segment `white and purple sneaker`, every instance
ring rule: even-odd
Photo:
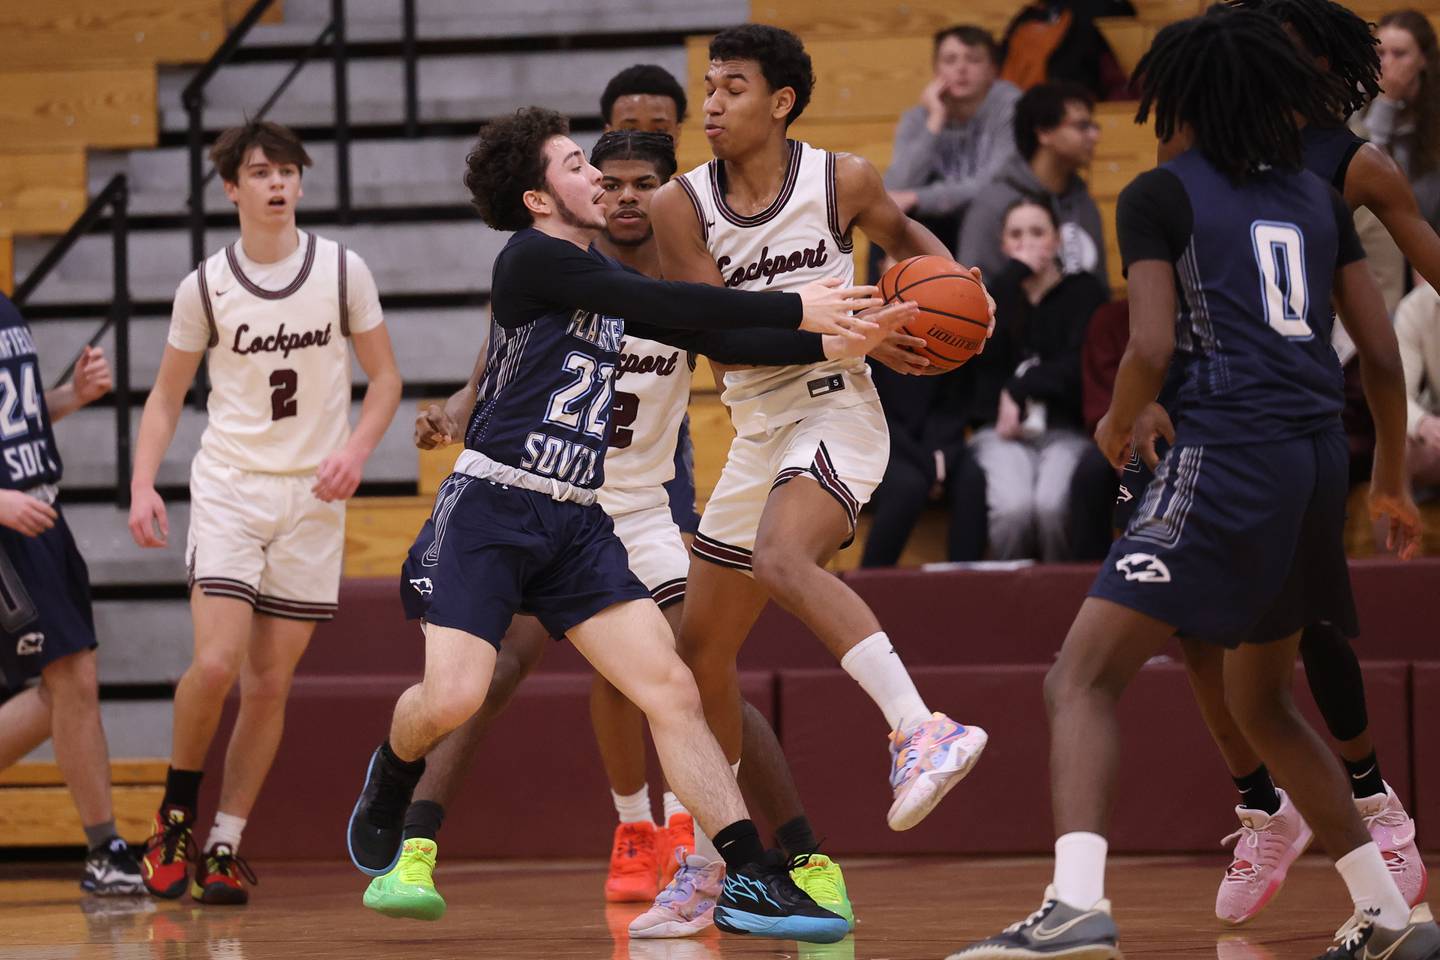
[[[961,725],[938,711],[924,722],[906,732],[895,731],[890,734],[892,763],[890,778],[894,799],[887,816],[887,824],[894,831],[908,830],[922,821],[951,789],[973,769],[988,741],[988,734],[979,727]]]

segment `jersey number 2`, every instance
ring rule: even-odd
[[[1252,242],[1261,278],[1261,296],[1267,323],[1279,334],[1290,339],[1308,339],[1314,336],[1308,321],[1308,285],[1305,270],[1303,236],[1295,224],[1256,220],[1252,225]]]
[[[617,390],[614,395],[614,402],[611,413],[611,419],[614,426],[609,445],[612,449],[626,449],[633,443],[634,432],[631,428],[637,419],[640,400],[637,395]]]
[[[298,376],[296,370],[285,368],[273,370],[269,379],[270,386],[274,388],[271,399],[272,407],[272,422],[297,415],[298,403],[294,398],[298,388]]]

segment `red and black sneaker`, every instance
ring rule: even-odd
[[[146,888],[157,898],[178,899],[185,891],[189,864],[195,857],[194,843],[191,830],[194,818],[193,812],[181,806],[165,805],[156,814],[152,834],[146,844],[141,862],[143,878]]]
[[[254,884],[259,883],[251,867],[228,844],[218,843],[206,851],[198,863],[190,891],[192,898],[198,902],[215,905],[242,905],[248,902],[248,892],[244,883]]]

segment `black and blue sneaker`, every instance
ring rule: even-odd
[[[404,817],[423,766],[423,761],[415,765],[418,769],[412,772],[403,769],[383,745],[371,755],[363,788],[349,819],[347,834],[347,846],[351,860],[362,873],[374,877],[384,875],[394,868],[400,856],[404,826]]]
[[[794,883],[790,875],[791,863],[778,851],[769,851],[763,860],[739,870],[728,870],[713,914],[716,927],[728,933],[816,943],[840,942],[849,933],[849,923],[845,918],[821,907]]]

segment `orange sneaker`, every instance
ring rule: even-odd
[[[198,902],[215,905],[242,905],[248,902],[248,892],[245,883],[256,884],[258,880],[246,861],[235,853],[228,844],[218,843],[205,852],[197,865],[190,891],[193,899]]]
[[[151,835],[147,842],[141,862],[143,879],[146,887],[153,896],[168,899],[177,899],[184,893],[188,877],[188,866],[195,856],[191,827],[194,819],[193,812],[178,806],[162,806],[156,815]]]
[[[651,902],[658,892],[657,829],[653,822],[622,823],[616,828],[605,892],[606,900],[610,902]]]
[[[679,866],[694,851],[695,845],[693,817],[687,813],[677,813],[670,817],[665,827],[657,833],[657,852],[660,865],[659,888],[662,889],[668,886]]]

